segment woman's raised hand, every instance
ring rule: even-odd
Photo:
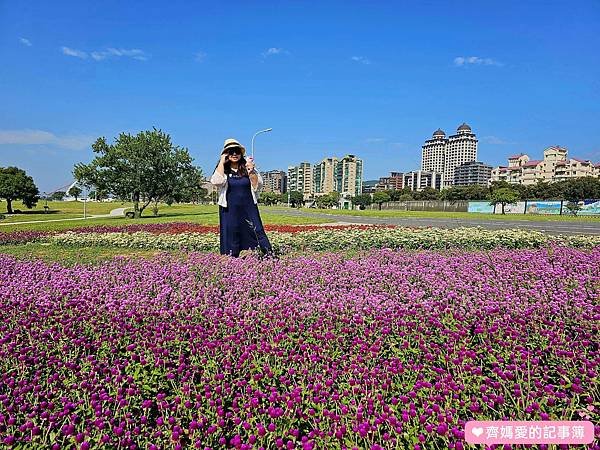
[[[254,161],[252,157],[249,157],[246,163],[246,168],[250,173],[253,169],[254,171],[255,166]]]
[[[220,164],[224,164],[227,160],[228,155],[226,154],[228,153],[222,153],[220,157]]]

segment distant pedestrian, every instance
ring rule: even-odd
[[[260,248],[264,254],[272,254],[272,248],[264,230],[257,205],[258,201],[258,194],[263,184],[263,179],[256,169],[252,158],[245,159],[245,149],[236,139],[226,139],[224,144],[220,159],[210,180],[219,190],[218,204],[219,208],[220,234],[220,253],[238,257],[243,250]]]

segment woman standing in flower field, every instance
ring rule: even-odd
[[[257,205],[258,192],[264,183],[261,176],[256,170],[253,158],[245,159],[245,149],[236,139],[227,139],[224,144],[219,161],[211,178],[210,182],[219,188],[220,253],[238,257],[241,250],[260,248],[264,253],[271,254],[272,248],[264,230]]]

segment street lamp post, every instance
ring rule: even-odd
[[[253,135],[251,143],[251,149],[252,157],[254,160],[254,143],[255,137],[259,134],[268,132],[272,131],[272,128],[268,128],[263,130],[258,131]]]

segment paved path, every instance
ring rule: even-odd
[[[132,208],[123,207],[121,208],[117,208],[110,211],[109,215],[110,217],[119,216],[119,217],[124,216],[125,212],[125,210],[130,209]]]
[[[24,221],[4,223],[0,223],[0,226],[7,226],[25,224],[39,223],[56,222],[69,221],[88,220],[86,219],[97,218],[120,217],[124,216],[124,211],[129,208],[117,208],[110,211],[109,214],[97,215],[88,215],[85,219],[82,217],[72,218],[54,219],[42,220],[28,221]]]
[[[488,229],[498,229],[515,228],[535,230],[551,234],[575,234],[600,235],[600,222],[550,221],[504,220],[449,218],[426,218],[376,217],[345,215],[328,214],[303,210],[278,209],[269,211],[280,213],[284,215],[323,218],[342,223],[380,224],[423,227],[428,226],[444,228],[471,227],[479,226]]]

